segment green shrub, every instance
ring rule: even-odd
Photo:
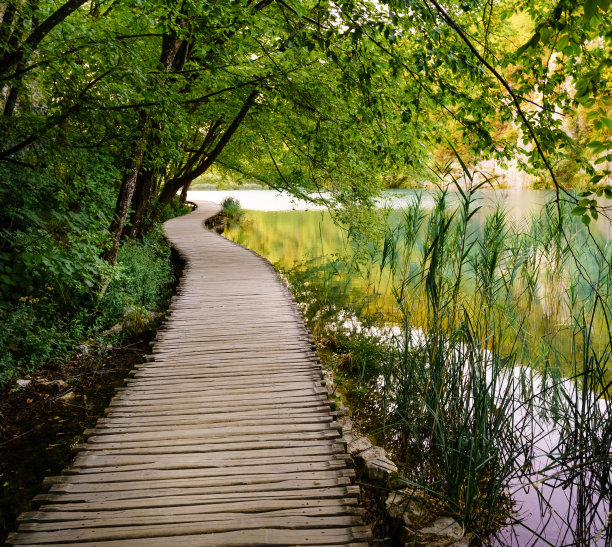
[[[223,200],[222,204],[222,213],[227,220],[230,226],[235,226],[240,224],[245,213],[245,212],[241,207],[239,200],[232,197],[228,197]]]
[[[174,278],[171,262],[171,246],[163,237],[161,228],[157,228],[152,234],[139,240],[124,243],[119,250],[117,264],[114,270],[108,287],[99,305],[96,325],[97,329],[106,329],[122,320],[125,316],[126,324],[145,326],[146,320],[142,319],[148,313],[158,311],[169,296]]]

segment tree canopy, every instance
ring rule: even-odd
[[[609,0],[458,1],[252,0],[207,2],[148,0],[8,0],[0,28],[0,78],[3,84],[0,157],[0,259],[2,303],[43,292],[51,279],[68,299],[94,291],[115,259],[121,238],[136,238],[163,217],[168,204],[211,167],[245,175],[299,195],[324,195],[348,213],[369,205],[389,174],[426,171],[438,146],[450,146],[476,158],[493,157],[502,162],[518,156],[526,170],[547,171],[559,192],[565,190],[558,166],[569,159],[589,176],[591,185],[574,209],[587,222],[598,213],[596,195],[612,194],[606,186],[612,124],[609,113],[610,37]],[[567,118],[587,123],[588,129],[567,130]]]

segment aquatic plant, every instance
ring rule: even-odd
[[[230,196],[225,198],[221,203],[222,207],[222,212],[224,216],[227,220],[229,225],[236,226],[234,225],[239,225],[245,213],[245,212],[242,208],[238,199]]]
[[[610,273],[605,257],[593,250],[583,226],[566,220],[562,233],[554,210],[548,207],[527,228],[510,224],[501,206],[477,223],[479,184],[458,190],[459,200],[452,204],[446,191],[440,191],[429,215],[416,199],[369,252],[370,267],[341,268],[360,261],[334,261],[335,287],[353,287],[343,291],[341,301],[330,289],[330,277],[313,276],[312,264],[302,269],[299,296],[314,313],[306,316],[317,321],[320,334],[331,315],[321,314],[323,294],[327,311],[335,308],[334,339],[343,375],[353,376],[348,394],[356,403],[365,398],[378,415],[369,419],[370,432],[393,448],[408,485],[419,488],[476,535],[504,545],[514,533],[520,545],[539,541],[552,544],[605,544],[611,532],[607,518],[611,480],[612,427],[608,403],[610,343],[609,332]],[[376,297],[379,302],[393,298],[395,312],[383,316],[377,331],[355,328],[355,324],[337,319],[351,316],[366,323],[376,317]],[[521,510],[520,503],[529,503],[532,513],[541,509],[548,527],[538,528]],[[389,338],[390,325],[398,325],[401,333]],[[556,507],[561,487],[569,498]],[[348,281],[359,272],[368,279]],[[364,292],[372,296],[366,305],[363,299]],[[553,512],[558,522],[546,521]],[[573,515],[560,515],[571,508]]]

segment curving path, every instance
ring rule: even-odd
[[[368,545],[371,530],[363,525],[357,506],[358,487],[351,484],[353,477],[325,390],[321,386],[320,366],[296,304],[270,264],[256,254],[202,228],[203,220],[217,213],[220,206],[203,201],[194,213],[166,222],[167,236],[188,262],[164,328],[158,333],[149,362],[139,366],[125,388],[121,389],[77,456],[73,466],[61,476],[48,478],[49,493],[37,497],[40,509],[21,515],[19,531],[10,536],[7,543],[17,545],[53,544],[154,546],[161,545]]]

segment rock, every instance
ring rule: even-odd
[[[427,546],[428,547],[450,547],[453,541],[445,537],[428,536],[424,537],[408,527],[403,527],[400,533],[400,536],[403,547]]]
[[[72,391],[70,391],[60,397],[58,398],[61,400],[68,401],[73,399],[77,395]]]
[[[362,451],[355,455],[356,458],[362,460],[365,464],[365,468],[370,479],[378,481],[386,479],[389,475],[398,471],[398,470],[394,463],[388,459],[385,450],[377,446],[370,446],[370,447]]]
[[[346,432],[346,434],[343,430],[342,437],[344,442],[346,443],[347,447],[347,453],[348,451],[348,446],[356,437],[354,436],[352,431]]]
[[[77,348],[79,352],[80,355],[85,356],[89,354],[89,346],[86,344],[80,344]]]
[[[359,454],[364,451],[370,448],[372,445],[371,441],[365,437],[355,437],[349,442],[348,447],[348,453],[354,456]]]
[[[418,528],[422,523],[426,514],[423,508],[422,493],[412,488],[407,488],[391,492],[388,496],[385,503],[387,513],[393,518],[398,519],[402,519],[404,523],[412,528]]]
[[[117,334],[123,331],[123,327],[121,323],[117,323],[105,331],[104,330],[104,334],[108,335]]]
[[[336,410],[336,416],[340,417],[341,416],[349,416],[350,412],[348,408],[344,406],[339,405]]]
[[[328,378],[325,378],[324,382],[327,393],[330,397],[334,395],[336,389],[334,384],[333,381]]]
[[[337,423],[341,426],[343,436],[345,436],[349,433],[352,432],[352,426],[353,428],[352,420],[347,416],[342,416],[337,419]]]
[[[337,423],[341,425],[344,429],[345,427],[349,430],[352,430],[352,420],[347,416],[341,416],[337,418]]]
[[[31,380],[29,379],[20,379],[16,382],[19,387],[24,388],[28,386],[31,382]]]
[[[378,458],[366,462],[365,466],[369,479],[376,481],[385,481],[392,473],[397,473],[398,469],[391,461],[386,458]]]
[[[335,393],[336,389],[333,379],[333,373],[329,370],[323,370],[323,377],[324,383],[328,396],[332,397]]]
[[[469,547],[471,542],[472,536],[472,534],[466,534],[464,537],[457,541],[450,544],[449,547]]]
[[[358,454],[358,458],[366,462],[372,461],[376,459],[382,459],[386,458],[386,452],[380,447],[376,446],[372,446]]]
[[[407,488],[402,490],[397,490],[389,493],[385,501],[385,508],[388,515],[395,519],[400,519],[411,503],[416,505],[416,501],[419,497],[417,491],[411,488]]]
[[[427,535],[442,536],[452,539],[459,540],[463,538],[463,528],[451,517],[440,517],[433,522],[430,526],[423,528],[418,531],[418,534],[423,536]]]

